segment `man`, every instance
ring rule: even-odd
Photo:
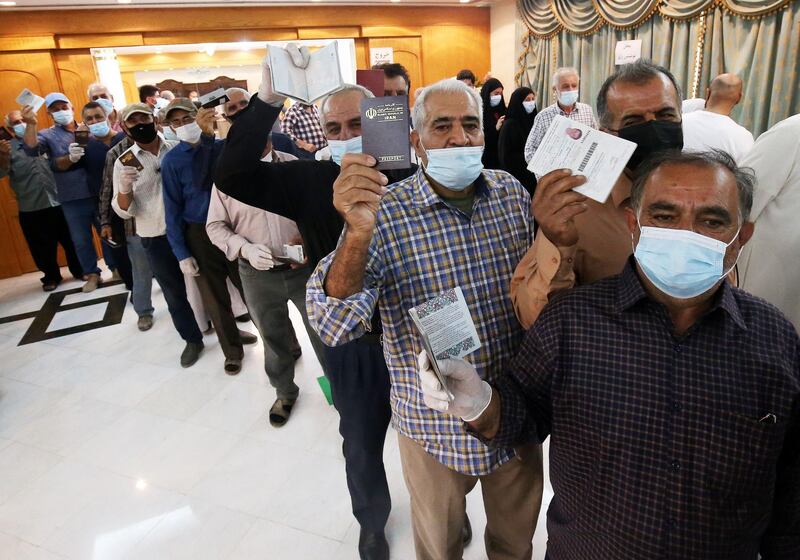
[[[319,112],[316,106],[312,104],[307,104],[297,101],[286,111],[286,115],[281,124],[281,132],[287,135],[296,143],[297,147],[311,154],[328,145],[319,119]]]
[[[124,130],[134,143],[123,155],[130,154],[138,160],[142,167],[141,172],[132,166],[125,166],[119,158],[114,162],[112,208],[124,220],[136,218],[136,229],[154,275],[162,289],[174,326],[186,344],[180,359],[181,367],[190,367],[198,360],[203,349],[202,335],[186,296],[186,288],[180,267],[167,239],[161,172],[163,158],[177,144],[159,137],[151,108],[145,103],[136,103],[127,106],[120,112]]]
[[[199,101],[199,94],[197,91],[193,90],[188,93],[188,98],[194,103]]]
[[[503,377],[492,386],[481,380],[471,364],[447,359],[441,365],[454,399],[449,401],[423,358],[420,376],[426,403],[437,410],[469,419],[469,426],[493,445],[517,445],[550,437],[551,479],[555,494],[548,512],[548,555],[551,560],[655,558],[750,560],[791,560],[800,555],[800,341],[790,322],[774,307],[724,281],[754,230],[749,218],[754,178],[723,152],[678,153],[663,152],[644,165],[633,186],[626,220],[636,250],[621,274],[571,291],[551,303],[527,334],[522,349]]]
[[[525,328],[529,328],[553,294],[581,284],[589,283],[619,273],[631,252],[630,238],[625,221],[625,207],[630,194],[631,179],[636,168],[647,156],[662,150],[682,148],[680,99],[677,83],[669,71],[646,60],[641,60],[619,67],[603,84],[598,94],[597,105],[601,130],[637,143],[637,148],[604,205],[571,191],[586,179],[561,170],[554,171],[542,177],[538,183],[533,202],[534,216],[539,228],[533,245],[518,266],[511,284],[511,295],[519,320]]]
[[[205,228],[211,196],[211,171],[219,154],[223,141],[215,139],[213,128],[216,109],[198,109],[186,98],[176,98],[164,110],[165,120],[181,141],[163,158],[161,169],[168,241],[183,273],[196,277],[204,306],[209,314],[225,358],[224,370],[227,375],[237,375],[241,370],[244,353],[242,344],[254,344],[258,340],[254,335],[239,330],[231,306],[227,283],[228,277],[241,293],[242,288],[238,270],[209,239]]]
[[[300,391],[294,380],[294,332],[289,315],[287,302],[292,301],[299,310],[311,342],[320,363],[324,361],[322,343],[309,325],[305,305],[305,287],[311,272],[307,264],[293,264],[276,261],[276,256],[284,254],[283,246],[302,244],[302,239],[295,223],[282,217],[239,202],[213,188],[209,208],[206,228],[209,238],[231,261],[238,262],[239,274],[250,314],[264,342],[264,362],[267,375],[277,394],[277,399],[270,409],[269,420],[274,427],[281,427],[287,422]],[[264,161],[294,161],[296,157],[274,150],[268,141]]]
[[[733,109],[742,99],[742,79],[734,74],[722,74],[713,79],[707,91],[705,109],[691,112],[683,117],[684,149],[698,151],[713,149],[719,149],[728,152],[737,162],[741,162],[743,158],[752,147],[754,142],[752,133],[735,122],[730,116]]]
[[[8,113],[6,117],[6,124],[14,136],[10,141],[0,141],[0,178],[7,177],[17,199],[19,223],[32,257],[37,267],[44,275],[41,279],[45,293],[55,290],[63,279],[57,260],[57,250],[59,243],[64,250],[70,272],[76,279],[80,279],[83,273],[61,208],[57,198],[55,177],[45,158],[28,155],[23,148],[23,138],[27,127],[20,111],[16,110]]]
[[[780,122],[759,137],[751,151],[743,158],[742,165],[753,168],[757,180],[751,217],[756,226],[754,235],[744,252],[738,269],[742,288],[776,305],[793,323],[800,332],[800,270],[797,265],[797,257],[800,246],[800,230],[796,223],[800,206],[800,113]]]
[[[461,81],[471,88],[474,88],[476,83],[477,79],[475,75],[470,69],[464,69],[459,71],[456,77],[457,80]]]
[[[300,150],[288,136],[279,132],[272,132],[262,154],[262,158],[267,156],[274,148],[274,151],[293,156],[294,157],[288,159],[280,158],[280,161],[286,161],[300,158],[313,159],[313,157]],[[227,121],[232,124],[241,112],[248,107],[251,98],[251,94],[242,88],[231,87],[226,90],[229,101],[224,104],[223,109],[223,113]]]
[[[544,137],[550,125],[556,116],[560,115],[593,128],[598,128],[595,120],[591,106],[578,101],[579,95],[580,78],[577,70],[572,67],[560,67],[554,73],[552,79],[552,88],[556,102],[540,111],[535,119],[526,143],[524,153],[526,162],[530,162]]]
[[[154,115],[167,106],[169,102],[161,97],[159,88],[153,85],[144,85],[139,88],[139,99],[141,103],[144,103],[150,106],[153,111]]]
[[[449,78],[426,88],[414,106],[412,144],[423,166],[416,174],[387,188],[388,179],[368,165],[375,159],[362,154],[347,154],[334,189],[334,204],[347,224],[337,250],[320,262],[308,285],[309,320],[326,344],[335,345],[354,339],[368,330],[374,309],[379,308],[383,324],[384,350],[391,378],[393,424],[397,430],[404,476],[410,496],[417,559],[461,559],[463,551],[462,531],[466,520],[465,496],[480,480],[487,517],[485,540],[488,559],[530,559],[542,492],[541,448],[534,446],[522,461],[511,448],[490,449],[467,434],[461,422],[424,407],[417,382],[416,358],[422,343],[407,310],[459,286],[474,319],[481,346],[473,355],[485,379],[495,380],[518,348],[522,333],[506,294],[513,270],[528,247],[532,233],[529,195],[507,172],[482,170],[483,140],[481,96],[461,82]]]
[[[117,132],[123,132],[120,125],[118,113],[114,106],[114,99],[108,88],[99,82],[95,82],[88,87],[87,94],[89,101],[93,101],[98,103],[102,106],[106,113],[107,117],[112,129]]]
[[[71,103],[63,93],[55,92],[45,96],[45,105],[48,113],[56,124],[39,132],[37,128],[38,118],[29,106],[22,110],[22,117],[26,124],[24,139],[26,153],[32,156],[47,155],[56,180],[57,192],[86,281],[81,290],[85,293],[92,292],[102,283],[101,272],[97,264],[97,255],[93,240],[93,228],[100,234],[100,227],[97,212],[98,203],[96,193],[91,193],[88,182],[84,157],[84,148],[76,142],[75,132],[78,128]],[[113,259],[109,252],[104,254],[108,268],[114,268]]]
[[[333,151],[333,159],[325,161],[304,160],[284,163],[259,161],[272,124],[278,117],[285,98],[272,92],[269,67],[264,63],[259,94],[251,100],[249,108],[237,116],[219,161],[215,181],[219,190],[247,204],[284,216],[297,224],[312,268],[336,247],[344,223],[332,203],[333,185],[339,175],[342,158],[347,152],[360,152],[361,119],[360,100],[373,94],[361,86],[349,85],[325,98],[320,105],[321,119],[329,146]],[[323,368],[331,384],[333,403],[339,413],[347,480],[354,515],[361,526],[358,549],[362,560],[383,560],[389,558],[389,546],[383,531],[392,507],[383,462],[384,441],[391,414],[389,402],[389,378],[380,344],[380,320],[375,317],[372,332],[338,348],[325,348]],[[295,54],[296,65],[303,68],[308,62],[292,44],[286,48]],[[413,168],[389,174],[399,179],[409,176]]]
[[[166,90],[162,90],[164,91],[160,91],[160,97],[168,102],[170,102],[174,100],[176,96],[175,95],[172,91]]]
[[[402,65],[398,63],[385,63],[372,66],[372,70],[379,69],[384,71],[384,96],[408,96],[410,89],[410,78],[407,69]]]

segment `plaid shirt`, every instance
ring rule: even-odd
[[[99,194],[99,212],[101,225],[111,225],[113,211],[111,203],[113,195],[113,174],[114,164],[121,154],[133,145],[133,141],[130,137],[126,137],[110,149],[106,155],[102,178],[102,182]],[[123,220],[126,236],[136,235],[135,219],[131,219]]]
[[[597,127],[591,106],[583,103],[577,102],[573,111],[569,114],[562,110],[557,102],[547,107],[538,113],[528,136],[524,150],[525,161],[530,162],[539,146],[553,120],[558,114],[596,129]]]
[[[319,150],[328,145],[321,125],[319,112],[316,106],[312,104],[310,113],[298,102],[292,105],[286,112],[285,117],[281,123],[281,132],[288,135],[294,140],[299,139],[312,144]]]
[[[755,560],[759,551],[764,560],[800,559],[800,361],[797,332],[775,307],[724,282],[711,309],[683,336],[676,336],[666,308],[648,297],[630,260],[622,274],[568,292],[551,303],[528,332],[519,355],[498,384],[502,413],[499,433],[492,443],[502,446],[543,439],[550,433],[550,474],[555,494],[548,512],[548,553],[552,560],[680,559],[685,560]]]
[[[323,282],[333,254],[322,260],[308,284],[307,303],[310,319],[326,344],[333,346],[355,339],[368,329],[375,305],[379,306],[384,332],[384,352],[391,379],[391,400],[394,425],[399,432],[421,444],[425,450],[449,468],[468,475],[485,475],[514,456],[513,449],[492,449],[470,436],[459,419],[430,409],[424,403],[418,383],[417,356],[423,346],[407,310],[455,287],[461,286],[483,346],[467,357],[485,379],[496,381],[515,354],[523,334],[515,315],[509,295],[510,280],[516,266],[531,243],[530,196],[511,175],[502,171],[484,171],[478,183],[471,217],[448,205],[434,192],[421,169],[416,174],[392,186],[383,198],[369,252],[363,291],[342,300],[325,296]]]

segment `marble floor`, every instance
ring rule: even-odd
[[[172,327],[161,292],[154,283],[155,323],[151,331],[139,333],[132,306],[126,305],[120,322],[109,310],[115,294],[126,293],[121,285],[104,287],[91,294],[67,294],[50,319],[42,317],[48,295],[42,292],[37,273],[0,281],[0,560],[152,560],[357,559],[358,528],[350,511],[335,410],[328,405],[316,379],[322,374],[294,307],[291,314],[304,352],[295,372],[302,393],[289,424],[279,430],[269,426],[266,410],[276,397],[264,374],[261,343],[247,347],[243,370],[236,378],[224,375],[222,355],[214,333],[205,337],[206,350],[197,364],[186,370],[178,365],[183,344]],[[414,559],[408,498],[403,482],[395,433],[389,430],[384,454],[394,507],[386,530],[394,560]],[[468,509],[476,537],[463,556],[469,560],[486,558],[481,536],[486,522],[479,490],[468,495]],[[548,483],[534,545],[534,559],[543,559],[546,539],[543,515],[552,493]],[[58,292],[81,287],[75,280],[61,285]],[[40,341],[19,345],[25,335]],[[79,325],[93,323],[97,328],[81,331]],[[240,326],[255,333],[251,322]]]

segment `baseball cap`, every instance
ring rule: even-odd
[[[45,105],[48,109],[53,103],[61,101],[71,104],[70,100],[62,93],[58,92],[53,92],[46,95],[45,100]]]
[[[179,97],[170,102],[163,111],[163,120],[167,121],[169,117],[169,113],[174,110],[183,110],[193,114],[197,112],[196,106],[187,98]]]
[[[131,116],[136,113],[141,113],[153,116],[153,112],[149,105],[142,103],[133,103],[124,107],[120,112],[120,117],[123,122],[127,120]]]

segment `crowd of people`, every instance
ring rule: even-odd
[[[374,157],[362,152],[360,102],[375,95],[360,85],[348,83],[316,104],[292,103],[273,90],[266,58],[257,94],[231,87],[220,111],[143,85],[138,102],[117,108],[107,86],[91,84],[77,122],[72,101],[59,92],[46,95],[45,108],[55,124],[44,129],[30,106],[6,114],[12,140],[0,142],[0,174],[8,176],[19,201],[21,225],[47,292],[62,282],[55,249],[63,246],[71,274],[90,292],[102,282],[92,231],[102,237],[104,264],[129,288],[140,331],[153,327],[152,279],[160,284],[174,328],[185,343],[179,364],[188,368],[199,359],[210,320],[224,355],[223,373],[234,376],[242,369],[243,345],[258,342],[236,322],[252,319],[264,344],[264,368],[277,396],[268,413],[273,428],[285,425],[299,396],[293,366],[301,353],[286,304],[294,302],[330,387],[337,412],[353,513],[361,528],[358,548],[361,559],[389,559],[390,551],[384,530],[392,508],[382,452],[390,421],[398,432],[400,456],[410,504],[417,559],[460,559],[473,536],[464,498],[480,482],[487,522],[483,541],[490,560],[530,558],[543,490],[542,442],[550,436],[550,478],[555,494],[549,506],[547,555],[550,560],[640,559],[644,558],[797,560],[800,556],[800,275],[795,261],[800,235],[793,224],[800,185],[800,114],[784,120],[756,139],[729,116],[742,97],[742,79],[730,73],[716,77],[692,113],[673,74],[645,59],[620,67],[604,81],[593,107],[582,102],[577,69],[560,67],[552,76],[553,103],[539,109],[533,89],[520,86],[507,99],[501,82],[487,75],[481,85],[471,70],[416,90],[412,110],[410,167],[380,173]],[[557,115],[636,143],[636,149],[604,204],[574,191],[587,179],[566,169],[537,176],[527,168]],[[482,345],[465,359],[430,360],[408,310],[458,286],[463,294]],[[412,89],[408,73],[400,64],[385,64],[384,95],[407,96]],[[294,65],[307,65],[308,53],[289,45]],[[304,261],[286,259],[287,247],[303,246]],[[219,118],[231,125],[223,139]]]

